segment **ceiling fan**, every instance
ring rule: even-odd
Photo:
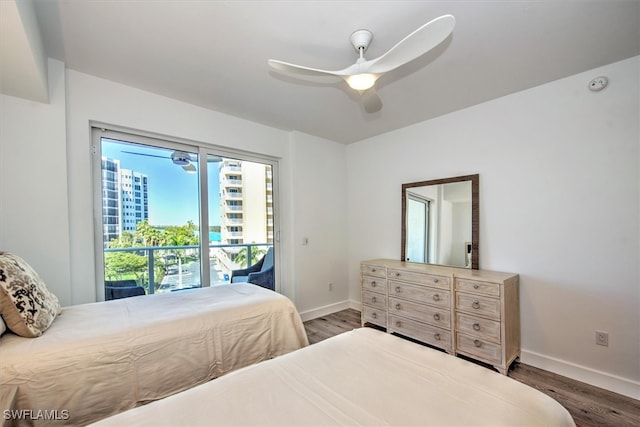
[[[338,76],[345,80],[350,87],[360,92],[365,109],[369,114],[381,110],[382,104],[373,87],[377,79],[384,74],[397,68],[423,55],[441,43],[452,33],[455,23],[455,18],[451,15],[443,15],[428,22],[407,36],[382,55],[374,59],[367,60],[363,57],[373,37],[372,32],[366,29],[358,30],[352,33],[350,39],[353,46],[359,55],[356,63],[342,70],[325,70],[298,65],[272,59],[268,59],[269,66],[277,71],[302,75],[317,76]]]
[[[130,154],[134,154],[140,156],[154,157],[162,159],[171,159],[174,165],[180,166],[188,173],[196,173],[196,167],[193,162],[197,159],[192,158],[190,154],[185,151],[175,150],[169,157],[163,156],[159,156],[155,154],[139,153],[132,151],[121,151],[124,153]],[[222,161],[222,157],[207,155],[207,163],[216,163]]]

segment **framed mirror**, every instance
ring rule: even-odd
[[[474,269],[479,269],[479,174],[402,184],[402,228],[401,261],[442,265]]]

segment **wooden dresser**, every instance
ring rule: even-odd
[[[505,376],[510,365],[520,354],[520,336],[518,274],[402,262],[388,259],[377,259],[361,262],[362,304],[362,325],[368,323],[385,328],[387,332],[402,335],[442,349],[451,354],[459,354],[492,365]]]

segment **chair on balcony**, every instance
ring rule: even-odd
[[[273,247],[270,247],[264,257],[255,264],[245,269],[233,270],[231,276],[231,283],[248,282],[268,289],[275,290],[274,270]]]
[[[131,279],[129,280],[125,280],[105,281],[105,300],[111,300],[124,298],[136,296],[141,295],[145,295],[145,289],[141,286],[138,285],[136,281]]]

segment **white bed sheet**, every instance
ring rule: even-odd
[[[0,380],[3,385],[18,387],[17,409],[37,411],[67,411],[69,420],[58,420],[59,423],[78,425],[86,424],[144,403],[159,399],[202,383],[236,369],[298,349],[308,344],[303,324],[292,302],[286,297],[255,285],[242,283],[67,307],[42,336],[37,338],[24,338],[5,333],[0,340]],[[45,424],[52,424],[47,420],[38,420]]]
[[[239,370],[205,384],[181,393],[98,422],[95,426],[194,426],[198,425],[221,426],[353,426],[357,425],[418,426],[575,426],[569,412],[553,399],[534,389],[488,369],[457,358],[369,328],[362,328],[337,336],[286,355]]]

